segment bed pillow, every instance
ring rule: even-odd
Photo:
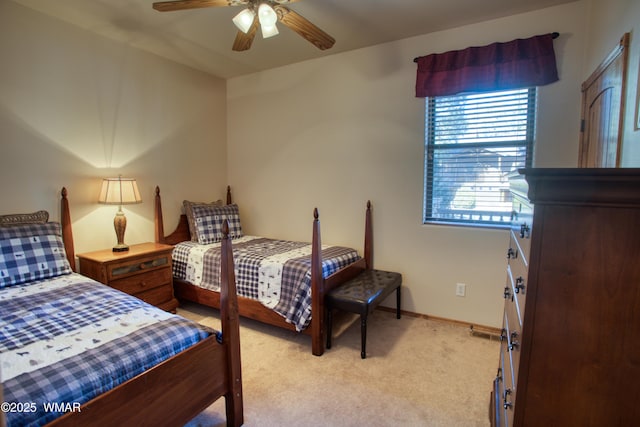
[[[0,227],[34,223],[46,223],[49,217],[49,213],[45,210],[41,210],[36,212],[30,213],[13,214],[5,215],[0,215]]]
[[[215,207],[202,205],[193,207],[193,212],[197,238],[198,243],[203,244],[215,243],[221,241],[223,236],[222,231],[222,226],[225,219],[229,221],[229,237],[233,239],[243,236],[240,220],[238,207],[235,203],[230,205]]]
[[[29,224],[6,227],[0,227],[0,288],[53,277],[65,274],[70,274],[72,270],[67,259],[62,239],[60,223],[54,222],[48,222],[41,224]]]
[[[197,231],[194,218],[193,211],[193,206],[204,206],[219,207],[223,206],[222,200],[218,200],[214,202],[209,203],[201,202],[195,202],[184,200],[183,203],[184,211],[187,218],[190,233],[192,241],[198,241],[197,235]]]

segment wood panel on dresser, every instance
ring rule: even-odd
[[[511,233],[505,292],[505,313],[498,373],[494,382],[490,411],[492,425],[538,426],[543,425],[586,426],[619,426],[640,425],[640,169],[528,169],[521,171],[528,183],[529,204],[514,193],[514,226]],[[516,203],[533,207],[533,217],[529,227],[529,239]],[[515,179],[516,188],[523,183]]]

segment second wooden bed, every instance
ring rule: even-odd
[[[333,288],[356,276],[366,269],[372,269],[373,241],[371,203],[367,201],[365,217],[364,248],[364,256],[357,261],[339,270],[327,277],[323,277],[322,270],[322,255],[319,214],[317,208],[313,211],[311,266],[311,306],[312,316],[310,324],[302,332],[311,336],[312,346],[312,353],[317,356],[321,356],[325,349],[325,295]],[[156,242],[175,245],[192,239],[186,214],[181,214],[178,224],[173,232],[165,235],[163,220],[160,189],[156,186],[155,205],[155,234]],[[238,312],[242,316],[289,330],[295,331],[297,329],[277,313],[261,304],[259,301],[238,295]],[[176,297],[180,300],[191,301],[215,308],[220,308],[220,293],[193,285],[185,281],[174,279],[174,289]],[[226,203],[231,206],[232,200],[230,187],[227,187]]]

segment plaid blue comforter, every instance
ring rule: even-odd
[[[311,320],[311,244],[250,236],[233,239],[233,253],[237,291],[238,295],[260,301],[264,305],[274,310],[300,331],[306,328]],[[195,242],[183,242],[175,246],[173,253],[173,277],[203,288],[218,291],[220,287],[220,243],[202,245]],[[322,263],[323,277],[327,277],[347,265],[357,261],[361,258],[355,249],[337,246],[322,246]]]
[[[13,406],[3,407],[9,426],[33,426],[45,424],[63,414],[51,408],[55,404],[67,404],[66,410],[73,409],[178,353],[209,336],[215,331],[149,305],[140,300],[74,273],[47,280],[2,289],[0,293],[0,362],[4,396],[3,400]],[[66,407],[57,405],[64,411]]]

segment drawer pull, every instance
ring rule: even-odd
[[[147,264],[146,263],[143,263],[139,264],[139,269],[142,270],[146,269],[147,268]]]
[[[510,247],[507,252],[507,259],[513,259],[517,258],[518,253],[517,252],[517,251]]]
[[[517,338],[518,335],[517,332],[512,332],[510,339],[510,343],[508,346],[509,351],[517,350],[518,346],[519,348],[519,343],[516,338]]]
[[[503,341],[507,339],[506,332],[505,328],[501,329],[501,333],[499,338],[501,342],[502,341]],[[499,369],[500,371],[500,368]]]
[[[504,295],[503,293],[504,299],[507,299],[511,297],[510,287],[508,286],[507,285],[504,289]]]
[[[503,405],[504,409],[509,409],[513,407],[513,403],[507,400],[509,395],[511,394],[511,389],[508,388],[504,390]]]
[[[524,285],[524,280],[522,276],[520,276],[516,278],[515,289],[515,293],[519,293],[522,291],[523,295],[524,294],[525,284]]]
[[[527,240],[530,236],[530,228],[526,223],[522,223],[520,227],[520,237],[524,239],[525,238],[527,238]]]

